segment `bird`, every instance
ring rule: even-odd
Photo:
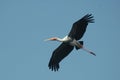
[[[48,64],[49,69],[51,69],[51,70],[56,72],[57,71],[58,71],[60,67],[59,65],[62,60],[69,55],[71,51],[75,48],[77,49],[75,50],[82,49],[95,56],[97,55],[93,52],[85,48],[83,45],[84,42],[83,41],[79,41],[83,36],[86,31],[86,29],[88,25],[88,23],[94,23],[94,20],[92,14],[86,14],[86,15],[82,17],[82,18],[77,21],[73,23],[72,27],[68,35],[61,39],[62,38],[55,37],[49,38],[44,41],[56,41],[61,42],[60,46],[54,50]]]

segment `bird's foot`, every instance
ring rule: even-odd
[[[93,55],[95,56],[97,55],[93,52],[89,52]]]

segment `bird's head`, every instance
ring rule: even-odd
[[[51,37],[53,38],[49,38],[44,41],[57,41],[59,39],[56,37]]]

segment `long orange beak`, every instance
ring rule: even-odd
[[[53,41],[57,39],[53,37],[54,38],[50,38],[43,40],[46,41]]]
[[[45,41],[51,41],[51,38],[47,39],[43,40]]]

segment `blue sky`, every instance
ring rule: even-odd
[[[120,0],[106,0],[102,1],[98,0],[94,0],[90,1],[86,0],[0,0],[0,80],[120,80],[120,43],[120,36],[119,38],[120,30],[120,8],[119,10],[120,4]],[[84,46],[89,49],[95,52],[97,56],[93,56],[82,50],[77,51],[73,50],[70,55],[66,58],[60,63],[61,67],[58,72],[53,72],[49,70],[47,66],[52,53],[55,48],[59,46],[60,43],[56,42],[44,42],[44,39],[51,37],[57,36],[61,38],[68,34],[71,27],[74,22],[82,17],[88,13],[92,13],[95,20],[95,24],[89,24],[86,33],[82,39],[84,42]]]

